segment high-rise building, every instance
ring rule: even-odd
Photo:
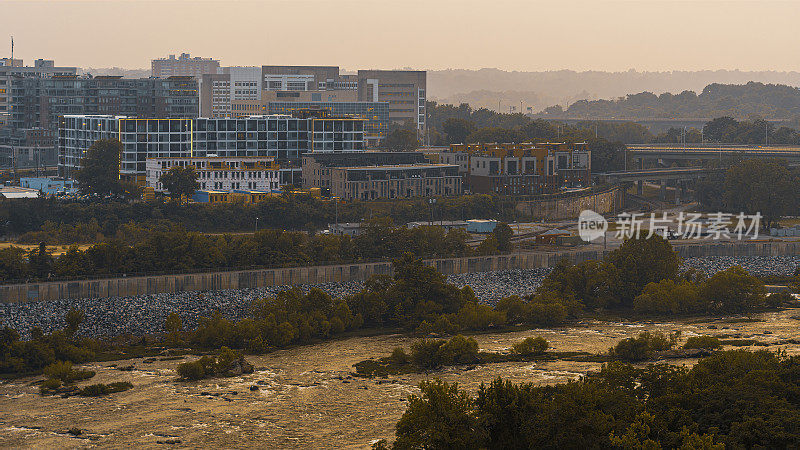
[[[216,74],[220,66],[219,61],[210,58],[192,57],[187,53],[183,53],[178,58],[170,54],[168,58],[154,59],[151,63],[151,76],[159,78],[165,78],[173,76],[191,76],[199,79],[203,74]]]
[[[426,71],[370,70],[359,70],[357,75],[358,91],[358,97],[360,101],[385,102],[389,103],[389,119],[392,124],[402,125],[408,122],[414,125],[420,134],[424,133],[426,129]]]

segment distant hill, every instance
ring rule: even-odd
[[[659,95],[648,92],[633,94],[613,100],[582,100],[574,103],[564,110],[559,106],[547,108],[544,112],[543,117],[572,118],[605,118],[628,119],[661,118],[711,118],[729,116],[738,119],[746,119],[750,117],[761,117],[767,119],[782,119],[789,120],[800,118],[800,89],[792,86],[754,82],[739,85],[727,84],[711,84],[705,87],[699,95],[692,91],[684,91],[677,95],[666,93]]]
[[[565,108],[579,100],[614,99],[635,92],[651,92],[657,95],[666,92],[679,93],[687,90],[699,92],[709,84],[744,84],[751,81],[800,87],[800,72],[792,72],[719,70],[705,71],[640,72],[633,70],[622,72],[609,72],[593,71],[579,72],[568,70],[537,72],[520,72],[495,69],[466,70],[462,69],[446,70],[428,71],[428,90],[430,99],[442,103],[458,104],[464,102],[476,108],[482,107],[497,110],[500,99],[500,112],[509,112],[509,107],[516,107],[518,112],[522,100],[524,113],[530,106],[535,113],[553,105],[560,105]]]

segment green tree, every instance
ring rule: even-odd
[[[80,325],[84,321],[85,317],[83,312],[73,307],[68,312],[65,317],[66,325],[65,330],[69,336],[74,335]]]
[[[120,177],[120,161],[122,150],[122,144],[119,140],[101,139],[92,144],[81,161],[81,167],[74,176],[78,182],[82,194],[94,194],[104,197],[118,194],[121,188]]]
[[[37,277],[44,278],[48,276],[52,270],[53,266],[53,258],[47,251],[46,244],[42,241],[36,250],[31,250],[28,257],[30,269],[31,273]]]
[[[511,250],[512,246],[511,240],[513,236],[513,231],[509,225],[504,222],[498,222],[491,234],[495,237],[497,244],[497,249],[502,252],[505,252]]]
[[[751,275],[740,266],[735,266],[719,272],[708,278],[702,285],[700,289],[701,295],[708,303],[712,310],[724,312],[741,312],[756,308],[764,307],[766,302],[766,290],[762,281]]]
[[[390,132],[384,140],[384,145],[387,149],[395,151],[412,151],[417,149],[420,144],[418,137],[417,131],[413,129],[399,128]]]
[[[442,129],[445,135],[448,144],[453,144],[466,143],[467,138],[475,129],[475,124],[471,121],[459,118],[449,118],[442,124]]]
[[[737,213],[742,212],[749,214],[761,213],[763,219],[761,224],[766,230],[774,225],[781,216],[792,214],[796,212],[798,193],[798,179],[789,169],[786,161],[774,159],[748,159],[733,166],[726,172],[725,187],[725,202],[729,211]]]
[[[511,347],[513,352],[524,356],[544,354],[549,347],[549,343],[542,337],[529,337],[515,344]]]
[[[159,181],[169,193],[170,197],[174,200],[182,201],[184,197],[189,197],[194,193],[198,186],[197,180],[198,175],[193,166],[174,166],[160,176]]]
[[[165,330],[167,334],[167,339],[173,346],[180,342],[180,334],[183,328],[182,321],[180,317],[176,312],[171,312],[165,321]]]
[[[477,449],[483,446],[484,436],[473,414],[473,401],[467,392],[459,390],[457,383],[449,384],[438,379],[420,383],[421,396],[413,395],[409,398],[408,407],[396,426],[397,439],[394,445],[395,449],[418,449],[422,448],[433,449]]]
[[[648,238],[643,237],[628,239],[617,249],[611,252],[605,259],[617,269],[618,281],[616,291],[622,306],[628,307],[632,306],[634,298],[639,295],[647,284],[653,282],[658,282],[665,279],[676,279],[680,260],[668,241],[655,234]]]

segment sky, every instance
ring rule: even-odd
[[[57,65],[100,68],[104,67],[149,68],[151,59],[184,52],[220,60],[222,65],[307,64],[337,65],[346,70],[373,68],[411,68],[433,70],[453,68],[477,69],[486,67],[522,71],[559,70],[652,71],[722,69],[800,71],[800,0],[342,0],[0,0],[0,55],[9,56],[11,34],[15,40],[15,57],[31,62],[35,58],[55,59]]]

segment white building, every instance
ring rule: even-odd
[[[207,157],[148,158],[146,162],[146,186],[151,187],[158,192],[164,192],[165,190],[159,180],[162,174],[177,166],[193,166],[198,175],[198,189],[231,192],[235,190],[251,190],[268,192],[277,191],[282,187],[280,169],[272,157],[220,157],[210,156]]]

